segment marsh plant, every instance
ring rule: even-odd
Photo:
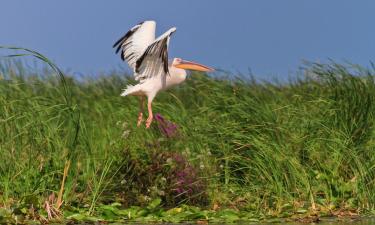
[[[355,65],[323,64],[310,64],[305,66],[304,74],[287,83],[259,82],[252,79],[224,79],[193,73],[184,85],[159,95],[154,103],[154,111],[160,113],[150,129],[138,128],[132,118],[137,114],[137,98],[120,98],[121,89],[133,81],[131,77],[115,72],[94,78],[77,78],[64,74],[56,68],[30,73],[22,63],[10,61],[0,64],[0,206],[11,211],[18,203],[22,215],[33,209],[42,216],[47,217],[44,205],[53,193],[56,197],[53,204],[61,214],[75,207],[88,210],[91,216],[96,215],[103,205],[118,204],[122,207],[158,205],[167,208],[180,208],[184,205],[199,206],[203,209],[230,209],[248,212],[254,217],[285,216],[311,211],[330,214],[347,210],[352,213],[369,212],[375,207],[374,181],[375,177],[374,106],[375,91],[374,70]]]

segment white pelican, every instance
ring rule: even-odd
[[[140,96],[140,110],[139,110],[137,126],[140,126],[143,120],[143,108],[145,96],[148,98],[148,118],[146,122],[146,128],[149,128],[153,119],[152,106],[152,102],[157,93],[170,87],[182,83],[186,78],[186,73],[185,69],[209,72],[214,70],[209,67],[193,62],[187,61],[180,58],[174,58],[170,64],[168,64],[168,48],[170,36],[177,30],[174,26],[155,40],[155,35],[156,21],[145,21],[133,27],[121,38],[113,45],[117,53],[121,50],[121,56],[122,60],[126,61],[133,70],[135,79],[140,82],[135,85],[128,85],[121,94],[121,96],[133,95]]]

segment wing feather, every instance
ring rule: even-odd
[[[132,28],[112,46],[116,49],[116,54],[121,51],[121,59],[129,64],[129,66],[135,70],[136,62],[141,56],[145,50],[155,39],[155,31],[156,25],[155,21],[145,21],[138,24]]]
[[[175,26],[163,34],[151,44],[149,45],[143,53],[140,58],[137,59],[135,67],[136,77],[137,80],[141,80],[149,78],[157,75],[161,73],[169,74],[168,67],[168,51],[169,41],[172,34],[176,31]]]

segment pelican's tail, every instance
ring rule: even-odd
[[[121,96],[134,95],[136,95],[140,90],[140,89],[139,85],[128,85],[123,91],[121,94]]]

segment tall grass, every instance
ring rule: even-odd
[[[132,78],[116,73],[93,79],[87,78],[80,82],[72,77],[66,77],[54,68],[38,74],[31,74],[22,65],[13,62],[0,64],[0,98],[0,198],[4,206],[15,200],[40,205],[52,193],[59,193],[66,163],[70,162],[70,168],[65,178],[63,195],[64,205],[88,206],[93,213],[97,204],[120,202],[124,205],[144,205],[156,198],[161,198],[164,205],[169,207],[184,203],[210,207],[214,205],[233,207],[260,213],[279,213],[286,209],[337,207],[372,210],[375,202],[374,187],[375,164],[374,101],[375,94],[374,70],[351,65],[325,64],[311,64],[306,67],[304,76],[285,84],[279,84],[236,79],[230,80],[210,77],[194,72],[183,85],[158,95],[154,103],[154,111],[178,125],[178,135],[166,138],[155,123],[151,129],[136,128],[138,100],[132,97],[120,98],[119,93]],[[173,182],[180,170],[194,178],[190,182],[199,183],[199,190],[176,193]],[[179,160],[184,160],[184,166],[178,165]]]

